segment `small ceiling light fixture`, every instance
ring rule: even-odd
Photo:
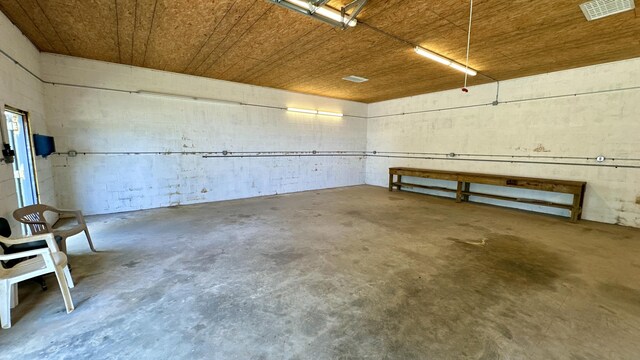
[[[415,47],[415,52],[420,55],[427,58],[440,63],[467,74],[471,76],[477,76],[477,71],[471,68],[468,68],[463,65],[430,51],[418,46]]]
[[[278,5],[317,19],[339,28],[345,29],[348,27],[355,27],[357,23],[356,17],[368,0],[355,0],[341,8],[341,10],[336,10],[330,7],[326,6],[329,0],[269,0]]]
[[[367,82],[369,79],[362,77],[354,75],[349,75],[351,76],[344,77],[343,80],[350,81],[350,82],[359,83]]]
[[[632,10],[635,8],[635,4],[634,0],[594,0],[580,4],[580,7],[588,21],[590,21]]]
[[[343,117],[344,115],[345,114],[334,112],[322,111],[316,110],[297,108],[293,108],[289,107],[286,111],[292,112],[303,113],[308,114],[325,116],[338,117]]]

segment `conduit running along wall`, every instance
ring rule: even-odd
[[[62,149],[78,149],[82,154],[76,158],[55,157],[55,171],[62,184],[57,187],[60,200],[67,206],[84,208],[89,213],[110,212],[363,183],[386,185],[386,168],[400,165],[586,180],[590,183],[584,218],[638,227],[637,164],[637,124],[629,120],[636,108],[630,98],[637,96],[638,59],[503,82],[499,106],[490,106],[495,99],[495,85],[476,86],[469,95],[461,96],[457,90],[367,105],[168,73],[46,54],[41,54],[44,80],[75,86],[44,85],[48,122]],[[130,93],[143,88],[157,91],[194,94],[213,98],[218,97],[264,104],[253,108],[245,106],[231,110],[222,105],[187,104],[166,100],[144,100]],[[346,112],[356,116],[333,123],[304,115],[283,113],[282,108],[292,105]],[[603,164],[592,163],[598,153],[610,158]],[[94,174],[97,181],[87,181],[86,174]],[[121,89],[105,93],[101,88]],[[211,165],[213,161],[224,161],[224,165]]]
[[[370,104],[367,132],[367,149],[369,153],[376,151],[376,155],[367,157],[367,183],[386,187],[388,167],[409,166],[439,169],[579,180],[588,181],[583,219],[640,227],[640,123],[636,120],[640,109],[640,58],[501,82],[498,107],[490,105],[496,98],[496,84],[473,87],[468,95],[456,90]],[[546,211],[550,209],[477,198],[472,200]],[[532,197],[528,192],[500,189],[514,196]],[[473,189],[477,191],[494,192],[498,190],[484,187]],[[594,161],[599,154],[609,159],[602,163]],[[559,200],[550,194],[549,200]]]
[[[43,78],[48,81],[135,91],[141,89],[231,100],[261,106],[242,106],[143,96],[134,93],[109,91],[80,87],[44,85],[49,126],[60,151],[73,149],[81,152],[77,157],[53,156],[59,202],[63,206],[84,208],[87,213],[105,213],[292,192],[364,184],[367,106],[363,104],[190,76],[48,54],[42,54]],[[351,116],[340,118],[291,113],[282,109],[294,105],[300,107],[341,112]]]

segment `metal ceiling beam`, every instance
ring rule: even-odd
[[[311,7],[310,13],[313,14],[315,13],[317,9],[322,7],[328,3],[330,1],[328,0],[309,0],[309,2],[312,6]]]
[[[355,0],[350,3],[343,7],[342,7],[341,11],[343,18],[346,18],[346,21],[344,21],[345,26],[347,24],[355,18],[357,17],[357,16],[362,10],[364,6],[367,2],[369,0]],[[350,9],[354,9],[348,17],[347,19],[346,17],[347,15],[347,11],[352,10]]]
[[[308,9],[302,8],[285,0],[268,0],[271,2],[302,14],[324,22],[334,27],[345,29],[351,26],[347,25],[356,18],[368,0],[355,0],[343,7],[338,11],[342,16],[343,21],[341,22],[333,20],[324,16],[317,15],[316,11],[327,4],[330,0],[302,0],[310,5]],[[337,11],[337,10],[327,6],[327,8],[333,11]]]
[[[278,5],[297,12],[304,15],[308,16],[326,23],[334,27],[342,28],[342,23],[334,21],[330,19],[310,13],[309,11],[282,0],[269,0]]]

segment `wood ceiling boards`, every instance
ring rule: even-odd
[[[358,17],[360,24],[355,28],[341,30],[262,0],[0,0],[0,8],[41,51],[138,66],[370,103],[378,101],[462,87],[464,74],[414,54],[411,44],[419,45],[462,63],[465,59],[469,0],[370,0]],[[475,0],[470,66],[479,71],[479,75],[469,79],[472,85],[625,59],[640,57],[640,21],[638,9],[587,23],[578,5],[583,0]],[[349,75],[363,76],[371,80],[360,85],[341,80]],[[348,2],[332,0],[329,4],[335,8]]]

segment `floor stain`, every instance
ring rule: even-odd
[[[539,243],[516,236],[496,233],[489,233],[468,241],[454,238],[447,250],[438,255],[443,261],[432,276],[421,276],[419,264],[433,263],[428,254],[401,248],[397,252],[406,257],[407,266],[394,274],[396,279],[385,292],[386,302],[369,308],[377,313],[369,318],[399,319],[386,323],[382,338],[391,339],[395,333],[423,335],[414,337],[405,337],[402,344],[385,343],[385,348],[394,349],[394,354],[400,358],[423,358],[425,354],[414,351],[431,342],[436,343],[446,338],[448,344],[466,344],[458,349],[449,348],[447,353],[460,354],[483,349],[472,358],[497,359],[498,349],[494,341],[485,339],[479,334],[491,334],[511,340],[515,336],[504,322],[509,321],[509,316],[500,316],[501,312],[515,317],[523,316],[518,304],[512,302],[512,296],[534,296],[539,292],[555,292],[558,282],[574,272],[568,260]],[[371,323],[362,326],[376,327]],[[486,246],[477,246],[484,241]]]
[[[77,286],[72,291],[77,311],[66,315],[59,291],[51,291],[56,279],[51,275],[50,290],[43,293],[36,283],[21,282],[21,304],[12,311],[15,327],[0,336],[1,357],[15,359],[56,358],[161,358],[169,354],[176,358],[305,359],[634,359],[640,351],[637,277],[640,249],[637,230],[585,221],[573,225],[564,220],[416,195],[402,194],[403,202],[390,203],[388,190],[371,187],[321,191],[324,200],[312,206],[314,193],[188,206],[90,218],[91,232],[101,253],[89,253],[84,241],[71,241],[70,257]],[[50,326],[68,331],[44,333],[39,330]],[[141,262],[132,269],[121,266],[133,259]],[[253,219],[241,219],[233,214],[255,214]],[[27,352],[23,339],[30,339]],[[322,218],[309,218],[321,212]]]
[[[447,239],[455,242],[462,243],[470,245],[479,246],[484,246],[488,243],[486,243],[486,239],[483,238],[479,240],[463,240],[453,237],[447,237]]]
[[[207,325],[202,324],[198,324],[196,325],[192,328],[192,329],[197,332],[199,332],[207,327],[205,326]]]
[[[270,259],[278,266],[284,266],[294,262],[304,257],[304,254],[291,249],[281,251],[267,254],[261,254]]]
[[[140,262],[141,261],[137,261],[133,260],[129,262],[125,264],[124,264],[120,266],[126,267],[131,269],[132,268],[136,267]]]
[[[568,276],[571,272],[571,266],[558,253],[546,249],[538,243],[530,241],[518,236],[503,234],[491,233],[475,242],[480,243],[486,239],[486,246],[482,247],[458,243],[473,261],[501,281],[512,285],[517,285],[527,288],[534,286],[553,287],[555,282],[562,276]]]
[[[474,230],[481,231],[486,232],[484,231],[489,231],[489,229],[483,226],[471,224],[472,223],[456,223],[456,225],[463,227],[469,228]]]
[[[598,287],[601,296],[606,298],[615,303],[622,309],[632,315],[640,318],[640,289],[631,288],[623,285],[612,283],[601,283]]]

